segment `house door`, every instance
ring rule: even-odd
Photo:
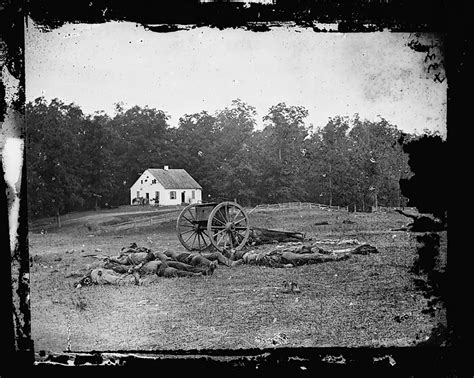
[[[185,201],[185,192],[182,192],[181,195],[181,202],[184,203]]]

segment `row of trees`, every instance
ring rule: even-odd
[[[399,188],[399,180],[410,176],[407,158],[402,149],[400,138],[411,139],[414,135],[406,135],[382,118],[375,122],[362,119],[358,116],[330,118],[324,127],[315,129],[304,122],[309,112],[304,108],[280,103],[271,107],[263,119],[264,129],[256,130],[256,108],[239,100],[234,100],[230,106],[213,114],[204,111],[194,114],[185,114],[179,121],[179,127],[170,127],[167,114],[161,110],[137,106],[127,109],[117,103],[113,117],[100,111],[88,116],[76,104],[66,104],[57,99],[48,102],[42,97],[26,105],[27,127],[27,148],[28,196],[30,215],[36,217],[93,208],[97,200],[114,205],[126,204],[129,200],[129,188],[144,170],[168,165],[172,168],[184,168],[202,185],[204,200],[236,199],[244,205],[293,201],[308,201],[366,209],[370,206],[398,206],[406,204]]]

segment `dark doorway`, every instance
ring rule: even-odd
[[[181,195],[181,202],[184,203],[185,201],[185,192],[182,192]]]

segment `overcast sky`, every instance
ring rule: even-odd
[[[429,78],[423,68],[424,54],[416,52],[406,46],[410,35],[403,33],[380,32],[376,33],[315,33],[311,29],[278,27],[269,32],[257,33],[238,29],[216,30],[208,27],[170,33],[153,33],[134,23],[114,22],[93,25],[71,24],[49,32],[42,32],[29,20],[26,32],[26,95],[28,101],[43,95],[47,99],[58,98],[67,103],[74,102],[89,114],[102,109],[113,116],[113,103],[123,102],[126,108],[136,105],[154,107],[164,111],[171,116],[170,124],[176,127],[180,116],[205,110],[211,113],[230,105],[233,99],[239,98],[257,108],[259,127],[270,106],[283,102],[289,105],[303,105],[310,113],[306,123],[319,127],[325,126],[329,117],[359,113],[361,117],[373,120],[379,115],[406,132],[421,131],[426,128],[446,134],[446,99],[447,81],[438,83]]]

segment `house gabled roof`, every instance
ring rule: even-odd
[[[203,189],[184,169],[148,169],[147,171],[156,178],[159,183],[166,189]]]

